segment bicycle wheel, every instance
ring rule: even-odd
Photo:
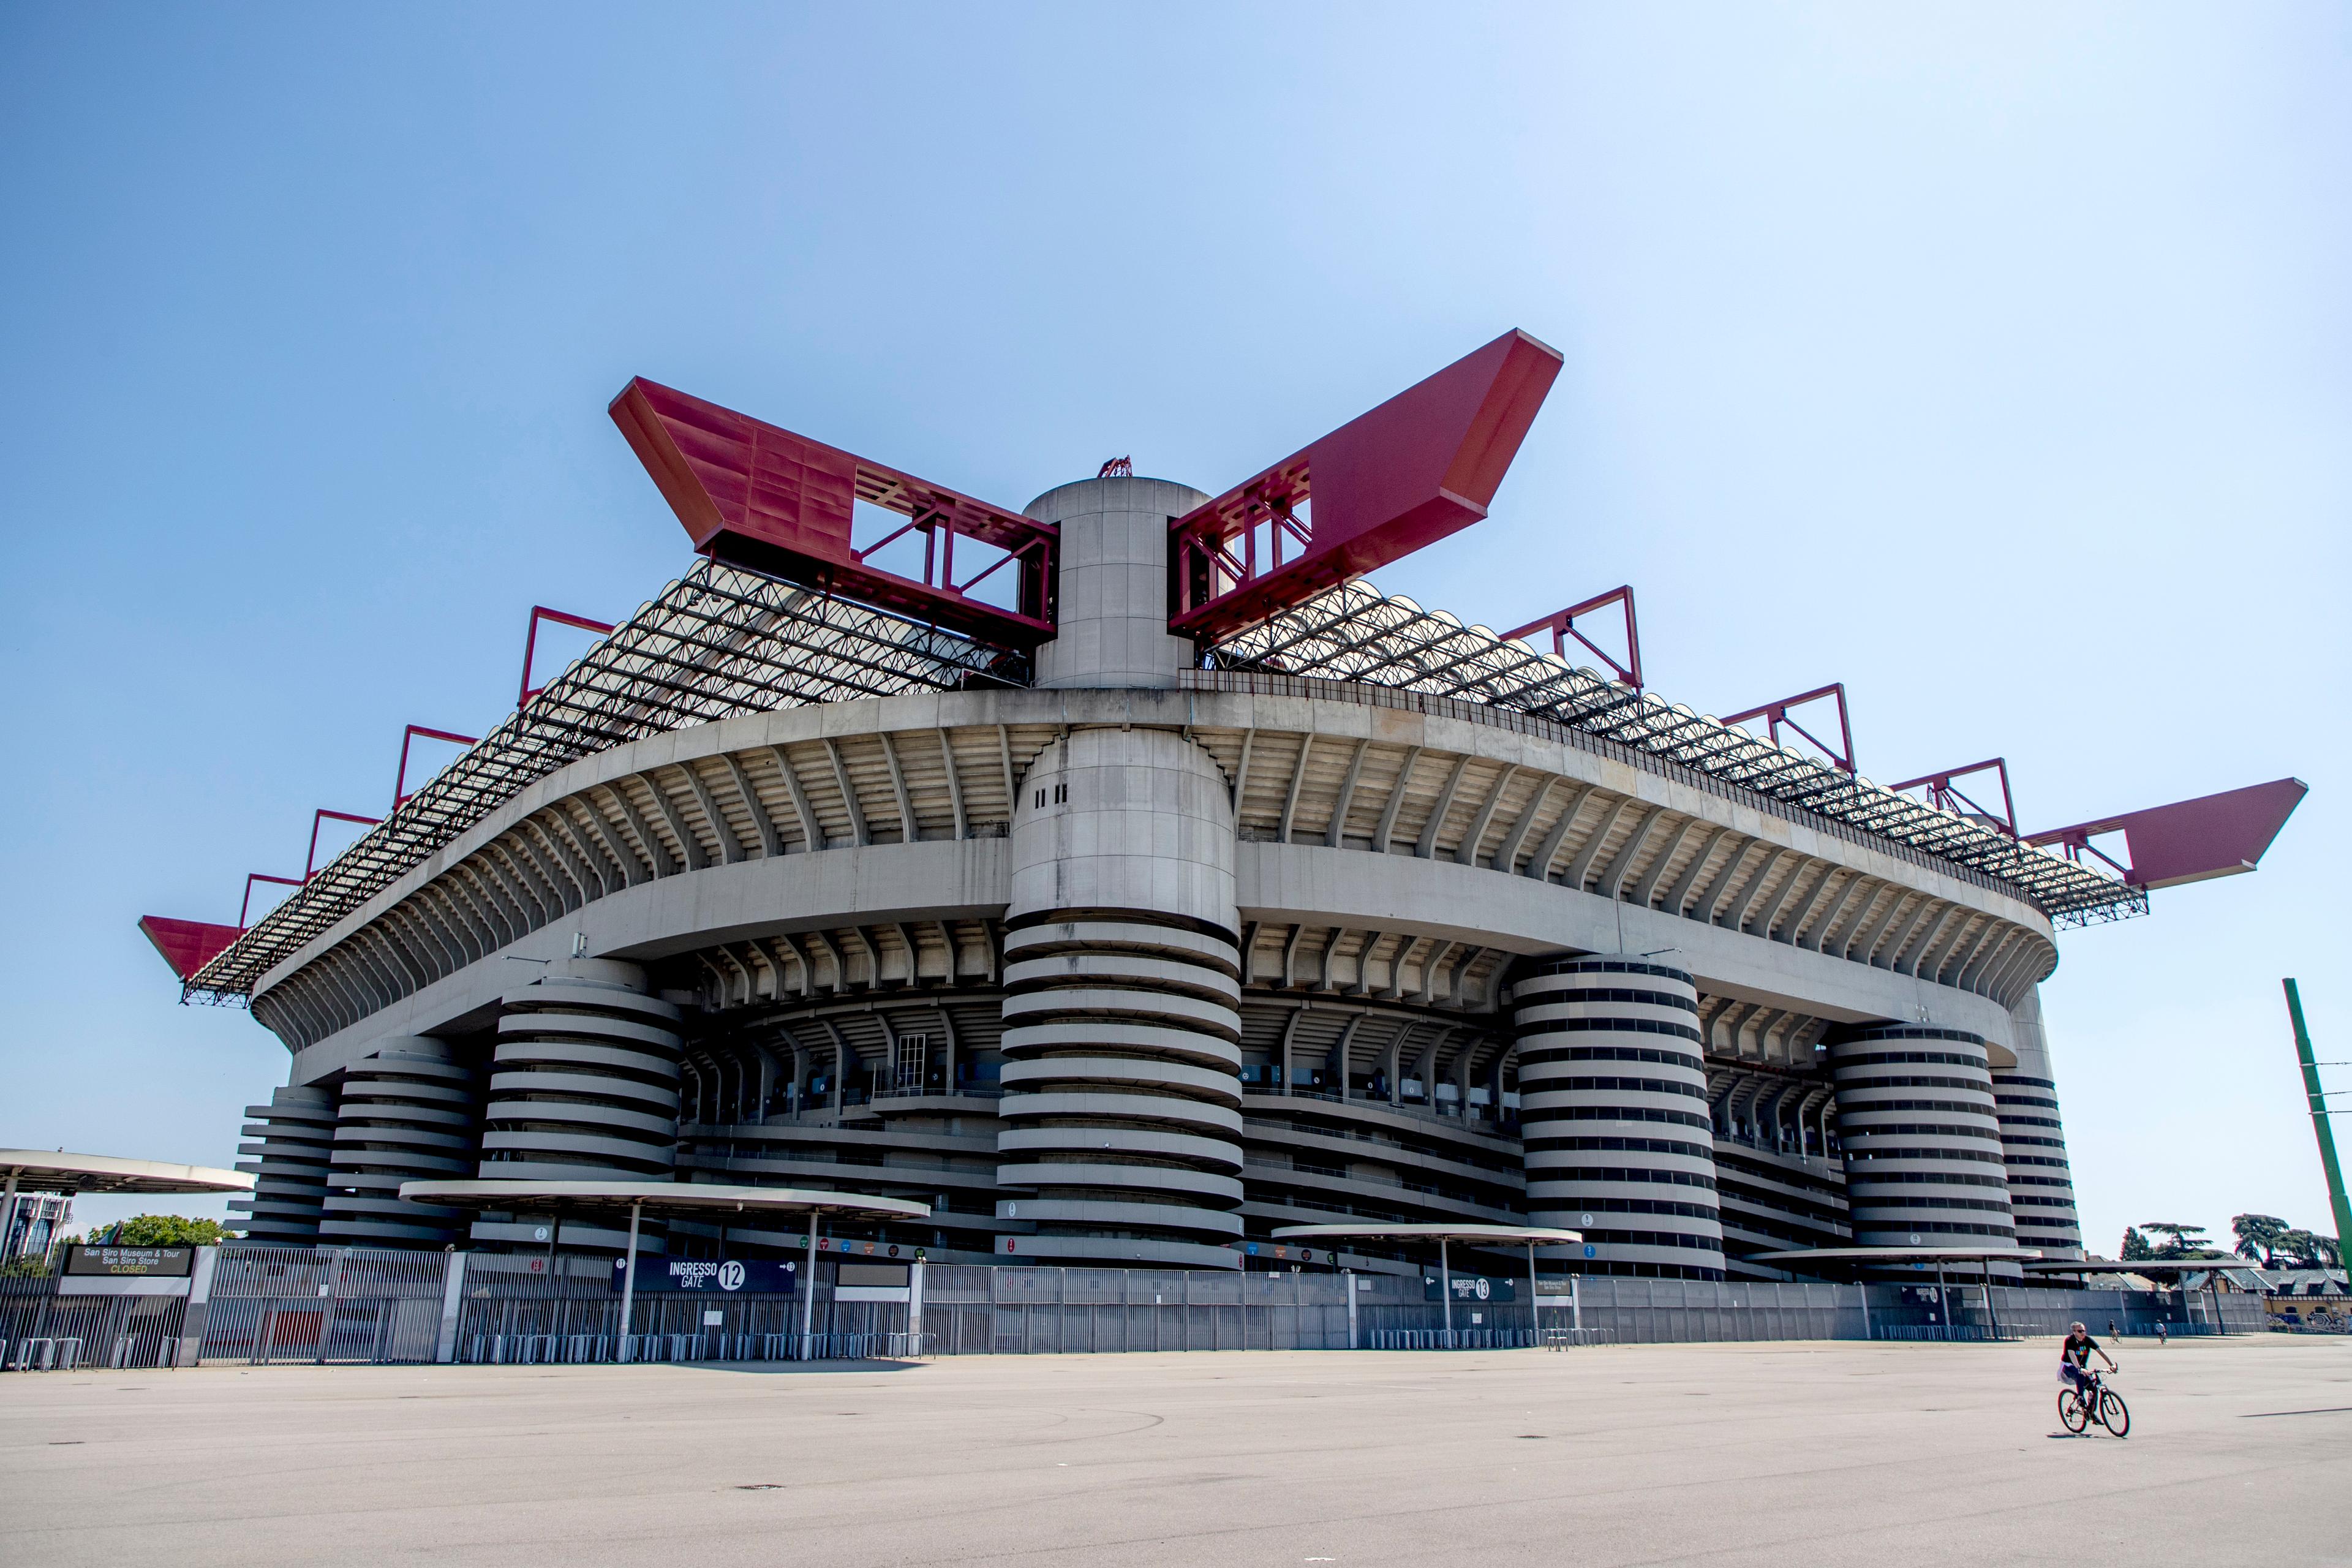
[[[2127,1436],[2130,1422],[2127,1407],[2121,1396],[2110,1389],[2102,1392],[2100,1415],[2101,1422],[2116,1436],[2120,1438]]]
[[[2069,1432],[2079,1435],[2086,1429],[2090,1413],[2087,1406],[2074,1389],[2062,1389],[2058,1395],[2058,1411],[2063,1424]]]

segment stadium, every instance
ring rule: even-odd
[[[1108,465],[1012,510],[642,380],[611,411],[700,558],[643,607],[593,647],[504,719],[458,756],[325,865],[251,925],[147,919],[188,1000],[244,1004],[290,1053],[289,1081],[247,1112],[248,1238],[284,1245],[524,1252],[547,1243],[545,1215],[403,1197],[415,1182],[667,1183],[866,1193],[929,1207],[928,1216],[842,1217],[838,1232],[953,1263],[1244,1270],[1298,1226],[1553,1226],[1582,1239],[1541,1249],[1549,1267],[1585,1275],[1705,1281],[1808,1279],[1807,1255],[1927,1249],[1998,1258],[2083,1257],[2052,1050],[2037,1003],[2065,928],[2146,914],[2151,890],[2252,868],[2304,792],[2293,779],[2043,832],[2021,832],[1999,758],[1884,787],[1859,774],[1837,687],[1716,719],[1645,687],[1630,587],[1502,635],[1376,589],[1369,574],[1483,519],[1561,363],[1540,341],[1512,331],[1221,494]],[[686,1258],[790,1256],[799,1232],[679,1212],[644,1245]],[[1411,1245],[1367,1234],[1317,1259],[1378,1273],[1418,1270]],[[629,1238],[608,1214],[559,1222],[565,1249],[617,1253]]]

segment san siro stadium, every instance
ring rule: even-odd
[[[878,1194],[929,1205],[929,1217],[844,1220],[840,1231],[958,1263],[1242,1269],[1298,1226],[1555,1227],[1581,1237],[1544,1255],[1577,1273],[1691,1280],[1801,1279],[1805,1254],[1884,1247],[2082,1257],[2057,1075],[2038,999],[2065,928],[2145,913],[2150,889],[2252,868],[2304,790],[2292,780],[2052,831],[2020,834],[1999,760],[1882,787],[1856,772],[1838,688],[1718,721],[1646,689],[1628,589],[1504,636],[1374,588],[1368,574],[1481,519],[1560,365],[1554,350],[1514,331],[1219,496],[1111,465],[1013,511],[642,380],[611,411],[700,556],[664,590],[523,700],[321,868],[252,925],[145,921],[192,1000],[241,1002],[289,1051],[289,1081],[248,1111],[251,1240],[421,1249],[528,1250],[546,1236],[544,1215],[404,1200],[403,1184],[461,1179],[731,1184]],[[789,1256],[799,1234],[677,1215],[645,1239],[676,1257]],[[1341,1246],[1349,1268],[1411,1271],[1411,1247],[1371,1237]],[[567,1249],[619,1251],[624,1229],[604,1216],[565,1226]]]

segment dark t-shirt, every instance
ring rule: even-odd
[[[2070,1336],[2062,1342],[2062,1359],[2080,1368],[2086,1368],[2090,1355],[2095,1352],[2104,1355],[2095,1341],[2086,1334],[2078,1341]]]

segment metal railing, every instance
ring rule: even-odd
[[[1607,1329],[1549,1329],[1543,1332],[1543,1348],[1553,1351],[1561,1351],[1577,1347],[1611,1344],[1614,1339]]]
[[[605,1333],[556,1334],[506,1333],[472,1335],[460,1345],[459,1361],[473,1364],[514,1365],[782,1361],[929,1359],[936,1354],[936,1335],[875,1331],[871,1333],[643,1333],[620,1338]]]
[[[83,1341],[76,1337],[55,1338],[37,1337],[19,1340],[5,1363],[9,1370],[18,1372],[35,1371],[74,1370],[79,1365]]]
[[[1483,1350],[1534,1348],[1538,1341],[1535,1331],[1524,1329],[1479,1329],[1461,1330],[1374,1330],[1370,1332],[1368,1348],[1374,1350],[1410,1351],[1445,1350]]]
[[[1879,1323],[1874,1326],[1874,1338],[1883,1341],[1920,1342],[2005,1342],[2021,1340],[2024,1335],[2016,1329],[1981,1324],[1942,1324],[1909,1325]]]

